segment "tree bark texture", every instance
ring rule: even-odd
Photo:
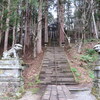
[[[38,54],[42,52],[42,6],[43,0],[39,0],[39,5],[38,18],[38,23],[37,36],[37,40],[38,38],[37,43],[37,52]]]
[[[8,12],[7,16],[8,16],[6,20],[6,24],[7,28],[5,32],[5,36],[4,45],[4,51],[6,51],[8,47],[8,42],[9,30],[9,25],[10,17],[9,19],[10,6],[10,0],[8,0],[8,5],[7,10],[8,8]]]
[[[64,3],[63,5],[64,0],[58,0],[58,21],[60,26],[58,27],[60,28],[59,31],[59,37],[60,45],[61,47],[63,42],[64,43],[65,42],[64,37],[64,31],[63,33],[64,29]],[[62,27],[62,28],[61,29],[61,27]]]
[[[45,0],[45,43],[48,43],[48,0]]]

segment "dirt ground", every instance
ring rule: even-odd
[[[39,73],[41,69],[41,65],[43,58],[44,52],[43,52],[40,54],[35,58],[33,59],[30,55],[28,58],[26,55],[23,59],[25,64],[26,64],[30,65],[23,71],[23,75],[25,84],[25,88],[29,88],[30,86],[27,85],[35,80],[35,76],[36,78]]]
[[[66,53],[67,53],[67,57],[69,61],[71,67],[76,68],[81,75],[79,78],[79,83],[90,83],[94,80],[91,78],[90,79],[87,69],[86,69],[82,66],[87,66],[87,63],[84,62],[80,60],[80,56],[84,54],[86,49],[93,49],[93,47],[98,43],[96,42],[90,42],[83,44],[82,48],[80,49],[82,49],[80,54],[79,52],[78,54],[78,45],[77,44],[75,45],[76,44],[71,44],[72,48],[68,49],[65,49]]]
[[[82,47],[81,53],[78,53],[78,47],[77,43],[75,46],[75,44],[71,44],[72,48],[70,49],[65,49],[67,56],[67,60],[68,58],[71,67],[76,68],[81,75],[79,78],[79,82],[82,83],[91,83],[92,81],[92,80],[89,76],[88,71],[83,67],[81,67],[86,65],[88,64],[80,60],[80,56],[85,53],[85,49],[89,48],[92,49],[97,42],[87,42],[89,43],[85,43]],[[40,54],[34,59],[30,56],[25,56],[23,59],[25,63],[29,65],[29,67],[24,70],[23,75],[25,83],[25,87],[28,88],[28,85],[27,84],[34,81],[35,75],[36,77],[39,73],[41,69],[40,65],[41,67],[41,65],[44,53],[43,51],[41,54]]]

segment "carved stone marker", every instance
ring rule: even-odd
[[[96,96],[98,100],[100,100],[100,44],[96,45],[95,44],[94,48],[97,53],[98,51],[99,57],[99,58],[97,62],[96,63],[94,70],[95,79],[94,80],[94,85],[92,89],[92,93]]]
[[[2,95],[6,93],[8,93],[15,94],[13,93],[17,92],[21,85],[23,85],[22,74],[23,67],[22,67],[20,59],[17,52],[22,49],[22,46],[19,44],[15,44],[13,48],[12,48],[8,51],[4,52],[3,55],[2,59],[0,61],[0,94]]]

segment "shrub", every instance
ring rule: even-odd
[[[77,69],[72,67],[71,70],[75,76],[75,79],[78,83],[80,79],[79,78],[81,75],[78,71]]]
[[[74,74],[78,77],[82,75],[78,72],[77,72]]]
[[[77,72],[77,69],[75,68],[71,68],[72,73],[73,72]]]
[[[88,62],[93,62],[94,61],[93,57],[92,57],[89,55],[81,55],[80,61],[81,60],[87,63]]]
[[[86,54],[88,55],[92,55],[96,54],[96,51],[93,49],[86,49]]]
[[[31,88],[32,94],[35,94],[41,89],[37,88],[33,88],[32,90]]]
[[[97,60],[98,56],[98,55],[94,49],[86,49],[86,52],[83,56],[82,54],[80,60],[85,61],[83,62],[89,63],[87,62],[91,63]]]
[[[89,73],[89,77],[93,79],[95,78],[94,74],[91,70]]]
[[[39,76],[36,76],[35,79],[34,83],[37,84],[41,83],[41,79],[40,81]]]

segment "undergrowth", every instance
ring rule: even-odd
[[[85,66],[84,65],[85,69],[87,69],[89,77],[93,79],[94,79],[94,77],[93,68],[90,68],[93,64],[96,60],[97,62],[98,56],[98,55],[94,49],[87,49],[86,48],[85,53],[84,55],[81,55],[80,60],[86,63],[87,63],[87,67]],[[92,69],[92,70],[91,71],[91,69]]]
[[[71,70],[75,76],[75,80],[78,82],[79,82],[81,74],[81,73],[78,72],[77,68],[73,68],[72,66]]]
[[[81,61],[86,63],[86,65],[81,66],[87,70],[87,72],[88,76],[93,79],[94,79],[94,73],[92,69],[94,68],[90,68],[93,64],[98,58],[98,54],[96,53],[94,49],[85,49],[85,53],[84,54],[80,56],[80,59]],[[73,73],[77,82],[79,82],[81,79],[81,72],[80,74],[77,68],[73,68],[72,66],[71,70]]]
[[[30,87],[32,87],[28,90],[32,92],[32,94],[35,94],[40,90],[38,86],[37,88],[37,85],[42,82],[41,81],[39,78],[39,75],[37,75],[34,80],[34,82],[29,82],[28,85]]]
[[[99,39],[90,38],[92,39],[88,39],[84,40],[84,43],[92,42],[96,42],[100,41]]]
[[[88,49],[84,50],[86,51],[84,55],[81,55],[81,56],[80,60],[86,62],[87,63],[91,63],[95,62],[98,58],[98,54],[96,53],[94,49]]]

